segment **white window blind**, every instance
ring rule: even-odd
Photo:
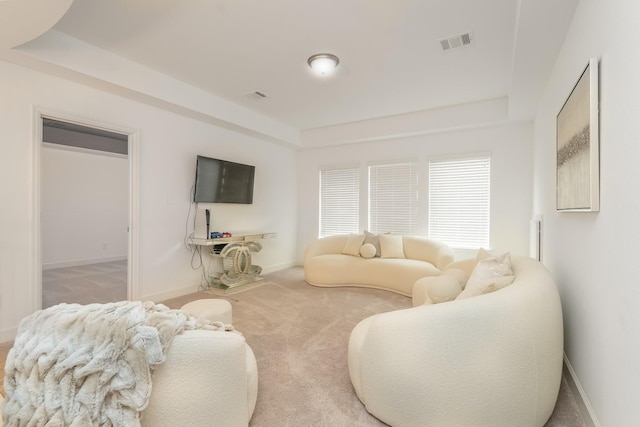
[[[410,163],[378,164],[369,166],[369,230],[375,233],[389,232],[399,234],[415,234],[417,221],[418,207],[418,165],[415,161]]]
[[[490,203],[490,155],[480,157],[459,159],[453,160],[429,161],[429,237],[445,242],[454,248],[472,248],[489,247]]]
[[[339,234],[357,233],[359,229],[359,202],[360,182],[359,167],[349,167],[347,168],[326,169],[320,170],[320,237],[324,237]]]

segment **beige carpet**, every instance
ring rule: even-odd
[[[385,426],[381,422],[368,414],[353,392],[347,369],[347,345],[350,332],[357,322],[372,314],[411,306],[410,299],[390,292],[359,288],[317,288],[304,283],[303,268],[296,267],[266,275],[263,283],[250,289],[227,296],[233,307],[234,326],[245,335],[257,358],[259,373],[258,401],[250,425],[255,427],[292,426]],[[559,398],[554,413],[545,427],[581,427],[586,425],[580,417],[576,404],[563,377]],[[200,292],[163,302],[170,307],[177,308],[194,299],[219,297],[208,292]],[[0,363],[10,346],[0,346]]]
[[[352,288],[320,288],[309,286],[304,282],[302,268],[293,268],[265,276],[265,283],[251,289],[228,296],[233,308],[234,327],[243,333],[257,358],[259,374],[258,400],[250,426],[380,426],[384,425],[366,412],[353,392],[347,368],[347,345],[350,332],[357,322],[372,314],[410,306],[410,299],[390,292]],[[182,298],[164,302],[171,307],[180,307],[186,300]]]
[[[305,283],[302,268],[297,267],[265,275],[266,282],[252,289],[229,295],[233,308],[234,326],[243,333],[256,355],[259,372],[259,388],[257,406],[250,424],[257,427],[288,426],[379,426],[385,425],[369,414],[355,395],[349,377],[347,365],[347,345],[350,332],[358,321],[373,314],[412,306],[410,299],[390,292],[359,288],[317,288]],[[563,379],[557,406],[546,427],[581,427],[586,425],[581,418],[572,395]],[[168,306],[177,307],[192,299],[212,296],[205,292],[166,302]]]
[[[43,270],[42,275],[42,299],[43,309],[63,302],[83,304],[113,302],[127,299],[127,260],[121,260],[94,264]]]

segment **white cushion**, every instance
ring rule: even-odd
[[[232,306],[230,302],[224,299],[218,298],[212,298],[210,299],[201,299],[192,301],[187,303],[181,307],[181,310],[186,312],[198,318],[203,318],[212,322],[220,321],[226,324],[232,324]]]
[[[362,245],[365,237],[364,234],[352,234],[348,236],[348,237],[342,250],[343,254],[355,256],[360,256],[360,248]]]
[[[440,303],[454,300],[461,292],[462,288],[459,282],[454,277],[444,275],[435,277],[428,287],[428,293],[430,298],[433,303]]]
[[[360,255],[364,258],[370,259],[376,256],[376,247],[371,243],[364,243],[360,248]]]
[[[467,273],[462,269],[458,268],[450,268],[443,271],[442,275],[445,276],[449,276],[454,278],[457,280],[461,287],[461,289],[464,289],[464,287],[468,279]]]
[[[489,293],[509,285],[514,281],[514,278],[509,251],[501,255],[488,257],[477,263],[468,281],[464,290],[460,293],[456,299],[462,299]]]
[[[424,277],[416,281],[413,287],[412,294],[412,305],[415,306],[426,304],[435,304],[454,300],[462,291],[462,287],[460,283],[455,277],[446,275],[434,276]]]
[[[381,253],[381,258],[405,258],[403,247],[402,235],[382,234],[380,236],[379,234]]]

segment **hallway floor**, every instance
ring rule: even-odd
[[[122,260],[102,263],[71,267],[43,270],[42,285],[42,296],[43,308],[47,308],[62,302],[83,304],[113,302],[127,299],[127,260]]]

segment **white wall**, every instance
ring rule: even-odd
[[[90,150],[81,150],[50,143],[41,149],[41,161],[42,268],[53,268],[99,262],[115,259],[126,259],[128,252],[129,198],[129,163],[126,156]]]
[[[534,211],[543,214],[543,260],[555,277],[561,293],[565,327],[565,353],[583,388],[596,418],[603,426],[622,427],[637,425],[640,418],[640,371],[637,364],[640,359],[640,281],[637,267],[640,256],[640,193],[638,183],[640,179],[640,128],[638,124],[640,116],[640,27],[637,23],[640,12],[640,1],[624,1],[582,0],[579,4],[540,105],[535,123]],[[590,57],[600,58],[600,137],[601,209],[599,213],[559,213],[555,211],[555,117]]]
[[[490,244],[497,251],[510,251],[515,254],[528,255],[529,223],[531,218],[532,194],[532,124],[512,124],[474,129],[380,141],[305,150],[300,153],[298,169],[299,227],[298,243],[301,250],[298,256],[303,257],[302,249],[311,241],[318,237],[319,179],[319,170],[321,166],[359,163],[363,171],[362,179],[366,179],[366,168],[369,161],[418,159],[423,166],[422,171],[426,170],[427,161],[431,157],[480,153],[492,153]],[[426,234],[426,204],[420,207],[423,219],[420,231]],[[427,188],[423,173],[422,188]],[[361,199],[361,208],[366,203],[366,199]]]
[[[0,321],[0,342],[12,339],[19,320],[36,309],[34,291],[36,280],[36,237],[33,230],[34,207],[34,106],[72,116],[140,131],[139,174],[139,298],[156,300],[195,291],[200,283],[200,272],[191,269],[191,255],[183,246],[191,186],[194,182],[196,155],[200,154],[256,165],[256,178],[253,205],[215,205],[213,222],[215,228],[269,231],[278,232],[277,238],[263,241],[264,250],[254,256],[254,261],[268,272],[290,266],[296,259],[296,152],[290,148],[234,132],[133,101],[0,61],[0,141],[2,152],[0,159]]]

